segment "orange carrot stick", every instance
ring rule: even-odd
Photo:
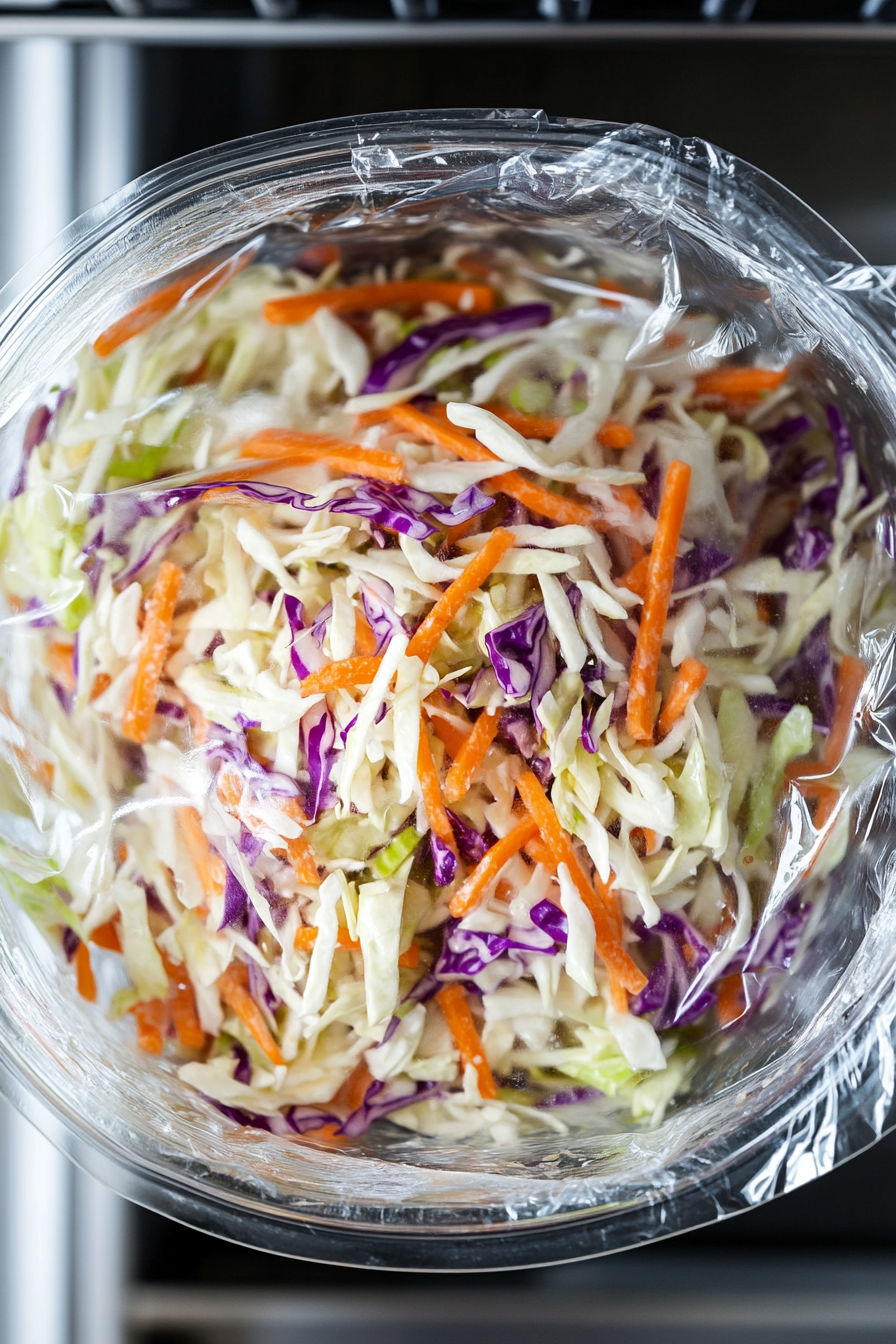
[[[101,948],[119,953],[122,951],[121,943],[116,926],[113,919],[94,929],[90,936],[90,941]]]
[[[638,595],[643,599],[646,595],[650,560],[650,556],[646,555],[637,561],[618,581],[619,586]]]
[[[292,837],[286,841],[286,851],[287,857],[300,882],[317,887],[322,885],[313,849],[309,841],[304,836]],[[304,825],[307,821],[297,797],[288,797],[280,800],[278,805],[283,814]]]
[[[303,696],[350,688],[360,685],[369,685],[374,679],[382,661],[381,657],[353,657],[332,663],[304,678],[301,683],[301,692]]]
[[[168,1008],[164,1001],[156,999],[139,1003],[129,1010],[135,1018],[137,1025],[138,1047],[148,1053],[161,1054],[168,1029]]]
[[[405,304],[418,306],[431,301],[443,303],[469,313],[483,313],[491,311],[494,305],[494,290],[489,286],[470,283],[424,280],[406,280],[375,284],[364,284],[269,300],[264,307],[265,320],[273,324],[291,324],[305,321],[324,307],[335,313],[354,313]]]
[[[720,1027],[725,1028],[743,1016],[746,1010],[743,977],[741,973],[737,972],[721,977],[716,986],[717,994],[717,1018]]]
[[[658,722],[658,733],[661,738],[666,736],[675,722],[684,714],[688,706],[701,689],[708,674],[708,666],[700,661],[688,656],[682,662],[675,676]]]
[[[355,616],[355,647],[358,656],[371,657],[376,655],[377,641],[366,617],[360,609],[356,609]]]
[[[151,726],[159,693],[159,683],[167,655],[172,621],[183,576],[182,569],[166,561],[161,565],[155,582],[147,600],[136,674],[130,696],[122,718],[122,736],[140,745],[147,740]]]
[[[224,888],[226,874],[224,862],[212,852],[198,813],[193,807],[183,806],[176,809],[176,819],[191,859],[195,868],[205,899],[208,900],[221,894]]]
[[[94,342],[93,348],[98,358],[105,359],[127,341],[151,327],[176,308],[183,299],[196,299],[210,297],[213,292],[227,283],[251,261],[254,254],[248,249],[244,254],[200,268],[152,293],[102,333]]]
[[[51,677],[67,690],[74,690],[77,684],[74,669],[74,645],[59,642],[54,642],[49,645],[46,651],[46,665]]]
[[[205,1042],[205,1036],[196,1011],[193,987],[185,965],[173,962],[170,957],[163,953],[162,960],[169,979],[169,995],[168,1004],[174,1029],[180,1044],[190,1048],[201,1048]]]
[[[774,370],[752,367],[730,367],[713,370],[700,375],[696,382],[695,392],[698,396],[712,394],[732,398],[753,398],[765,392],[773,391],[783,384],[788,374],[788,369]]]
[[[548,440],[553,438],[563,426],[565,422],[563,418],[530,415],[506,406],[490,403],[485,408],[497,416],[512,428],[525,437],[531,439]]]
[[[416,656],[427,663],[448,626],[458,614],[469,596],[479,588],[504,555],[515,543],[515,534],[501,527],[495,529],[484,546],[438,600],[418,628],[407,646],[407,656]]]
[[[533,483],[516,472],[507,472],[489,479],[493,488],[515,499],[533,512],[563,524],[592,525],[596,517],[592,509]],[[462,430],[408,404],[401,404],[390,409],[394,420],[426,441],[448,449],[466,461],[496,461],[495,455]]]
[[[548,846],[541,837],[539,833],[523,847],[526,854],[536,863],[540,863],[553,870],[555,866],[555,860]]]
[[[839,668],[836,687],[835,709],[823,756],[823,762],[829,771],[836,769],[842,761],[848,742],[856,706],[866,675],[865,669],[860,661],[849,655],[844,655]]]
[[[500,721],[500,711],[483,711],[478,717],[464,743],[454,758],[454,762],[447,773],[443,792],[446,803],[457,803],[468,791],[497,733]]]
[[[398,960],[399,967],[414,969],[419,966],[420,958],[420,949],[418,943],[412,942],[405,952],[400,954]]]
[[[606,420],[597,432],[597,439],[603,447],[613,450],[621,450],[630,446],[634,441],[634,432],[628,425],[618,421]]]
[[[668,470],[660,506],[653,546],[650,554],[646,595],[643,603],[640,624],[631,666],[626,728],[635,741],[648,742],[653,741],[654,701],[660,654],[674,576],[674,567],[679,537],[689,490],[691,468],[685,463],[673,461]]]
[[[312,951],[318,936],[318,928],[310,926],[302,926],[296,930],[294,945],[297,950],[306,951]],[[399,955],[398,966],[408,968],[415,968],[419,965],[420,951],[418,944],[412,943],[407,950]],[[361,944],[359,940],[352,940],[347,929],[339,928],[337,935],[337,948],[341,950],[350,950],[357,951],[361,950]]]
[[[497,1090],[492,1072],[485,1058],[481,1040],[475,1025],[462,985],[455,983],[440,990],[436,997],[461,1058],[462,1067],[472,1064],[476,1071],[480,1095],[484,1099],[488,1100],[497,1098]]]
[[[247,989],[248,971],[245,963],[233,960],[217,981],[221,997],[245,1026],[264,1053],[276,1065],[286,1064],[279,1048],[271,1035],[262,1013]]]
[[[328,1104],[340,1111],[350,1114],[359,1108],[363,1103],[373,1079],[366,1062],[362,1059],[351,1072]]]
[[[491,883],[495,880],[505,864],[538,833],[538,823],[528,816],[491,847],[462,884],[452,895],[449,905],[450,913],[457,918],[461,918],[479,905]]]
[[[425,724],[421,723],[418,746],[418,756],[417,767],[422,797],[428,823],[434,834],[456,854],[456,843],[450,821],[443,805],[439,777],[433,758],[427,730]]]
[[[439,715],[431,715],[428,720],[435,734],[446,748],[448,756],[455,760],[459,752],[467,741],[469,736],[469,729],[466,733],[452,721],[446,719]]]
[[[537,824],[543,841],[550,855],[552,868],[564,863],[592,917],[595,926],[596,946],[610,973],[615,1002],[624,1007],[618,986],[637,994],[648,981],[622,946],[618,915],[610,893],[613,877],[608,886],[593,887],[582,869],[575,850],[535,774],[527,769],[517,781],[517,789],[528,811]]]
[[[516,472],[510,472],[489,478],[488,484],[495,490],[505,494],[522,504],[532,512],[559,524],[568,525],[595,526],[598,520],[596,514],[591,508],[536,484]]]
[[[308,435],[283,429],[268,429],[260,432],[247,441],[241,450],[241,457],[262,460],[269,459],[288,464],[301,464],[319,462],[338,471],[393,483],[403,483],[406,479],[404,462],[400,455],[375,448],[367,448],[335,438]]]
[[[90,1002],[96,1002],[97,994],[96,983],[91,964],[89,950],[86,943],[80,942],[74,955],[77,988],[80,996]]]

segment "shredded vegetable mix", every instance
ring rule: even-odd
[[[46,831],[66,835],[55,880],[27,885],[27,907],[66,956],[75,990],[236,1123],[343,1144],[386,1121],[419,1134],[507,1143],[520,1133],[594,1123],[655,1124],[686,1089],[700,1050],[748,1021],[797,956],[810,909],[847,842],[852,791],[869,769],[855,603],[864,599],[880,628],[894,620],[893,580],[874,532],[879,509],[838,409],[757,354],[720,359],[708,313],[682,314],[661,363],[649,360],[652,301],[580,259],[526,269],[510,248],[478,251],[474,284],[455,245],[423,267],[405,257],[354,266],[335,245],[320,245],[318,276],[261,263],[252,247],[146,294],[79,355],[71,384],[31,415],[22,481],[4,507],[0,539],[11,654],[28,695],[2,709]],[[785,844],[791,884],[770,915],[768,897]]]

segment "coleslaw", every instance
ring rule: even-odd
[[[589,259],[454,243],[426,266],[405,256],[356,267],[329,243],[306,247],[289,269],[263,262],[258,240],[158,288],[81,352],[69,386],[53,389],[27,422],[21,473],[1,516],[8,675],[3,720],[21,775],[6,785],[5,815],[49,838],[53,872],[8,873],[6,883],[72,965],[80,994],[136,1028],[138,1042],[236,1123],[333,1143],[357,1137],[383,1117],[417,1134],[506,1142],[534,1129],[658,1123],[707,1052],[758,1010],[793,963],[828,876],[848,844],[850,801],[878,759],[860,739],[864,669],[858,657],[858,607],[885,623],[896,616],[892,561],[876,526],[886,495],[873,496],[840,411],[792,370],[721,360],[717,317],[694,311],[660,327],[650,294],[599,271]]]

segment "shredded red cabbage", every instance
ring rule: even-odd
[[[485,314],[462,314],[416,328],[400,343],[373,363],[362,390],[363,394],[376,393],[408,386],[413,380],[413,373],[420,363],[443,347],[468,338],[487,340],[510,331],[519,331],[542,326],[551,321],[552,305],[545,303],[528,303]]]

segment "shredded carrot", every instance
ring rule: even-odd
[[[223,893],[226,875],[225,865],[221,859],[212,852],[198,813],[194,808],[187,806],[176,808],[176,819],[197,874],[205,899],[208,900]]]
[[[834,786],[829,785],[819,790],[818,802],[813,820],[814,829],[819,832],[824,831],[836,815],[843,796],[841,791]]]
[[[419,736],[417,768],[424,808],[428,823],[434,834],[456,853],[456,843],[452,827],[443,803],[439,777],[433,758],[427,730],[425,724],[421,723]]]
[[[533,512],[562,524],[592,525],[596,519],[592,509],[533,483],[516,472],[509,472],[490,478],[489,484],[495,489],[515,499]],[[466,461],[496,461],[495,455],[462,430],[420,410],[409,404],[402,404],[391,408],[391,417],[426,441],[448,449]]]
[[[636,518],[646,513],[645,505],[636,487],[629,485],[611,487],[612,493],[619,502],[625,505]]]
[[[636,594],[643,599],[646,595],[650,560],[649,554],[640,559],[625,573],[618,579],[618,586]]]
[[[420,657],[424,663],[428,662],[446,629],[459,613],[469,596],[478,589],[493,570],[503,556],[516,543],[514,533],[499,527],[494,530],[486,543],[457,578],[445,591],[417,629],[407,646],[406,655]]]
[[[485,1101],[497,1098],[497,1090],[492,1072],[486,1060],[481,1040],[477,1030],[462,986],[456,983],[447,986],[438,992],[436,998],[461,1058],[462,1067],[472,1064],[476,1071],[480,1095]]]
[[[485,408],[494,414],[527,439],[550,440],[558,433],[565,423],[563,418],[530,415],[506,406],[490,403]]]
[[[429,721],[435,734],[444,745],[448,755],[453,760],[457,759],[458,754],[469,738],[469,728],[466,732],[452,721],[446,719],[439,715],[431,715]]]
[[[561,863],[565,864],[594,922],[597,948],[609,971],[614,1003],[621,1008],[627,1006],[623,990],[638,993],[647,983],[647,977],[640,971],[622,945],[617,903],[611,897],[612,875],[608,885],[599,884],[596,889],[585,875],[569,837],[562,827],[554,809],[533,771],[525,770],[517,781],[517,789],[524,804],[537,825],[554,869]]]
[[[497,733],[501,718],[500,711],[485,710],[478,717],[460,749],[454,756],[454,762],[447,773],[443,792],[445,801],[450,804],[458,802],[468,791]]]
[[[700,661],[688,656],[682,662],[678,669],[669,691],[658,722],[658,733],[661,738],[666,736],[674,724],[685,712],[688,706],[701,689],[708,674],[708,666]]]
[[[363,284],[270,300],[264,306],[264,318],[272,324],[291,324],[305,321],[324,307],[335,313],[354,313],[405,304],[417,306],[433,301],[456,307],[467,313],[483,313],[491,311],[494,305],[494,290],[489,286],[471,283],[425,280],[407,280],[373,284]]]
[[[331,1100],[328,1105],[349,1115],[358,1109],[363,1103],[373,1079],[366,1062],[362,1059],[350,1073]]]
[[[632,429],[621,421],[606,420],[597,432],[597,439],[603,447],[612,450],[621,450],[630,446],[634,441],[634,434]]]
[[[138,1047],[148,1053],[161,1054],[163,1050],[164,1040],[167,1034],[169,1022],[167,1005],[160,998],[135,1004],[130,1010],[137,1022]]]
[[[286,1064],[279,1048],[271,1035],[263,1015],[248,990],[248,971],[245,963],[234,960],[230,964],[216,982],[222,998],[244,1025],[262,1050],[275,1066]]]
[[[123,950],[114,920],[110,920],[94,929],[89,938],[94,944],[103,949],[119,953]]]
[[[850,655],[844,655],[838,670],[834,713],[823,756],[824,765],[832,772],[840,765],[847,747],[856,706],[866,675],[865,669],[861,662]]]
[[[313,948],[318,936],[318,928],[311,926],[303,926],[297,929],[294,942],[294,946],[299,950],[309,951]],[[340,927],[337,932],[337,940],[336,945],[338,949],[360,951],[361,947],[360,940],[352,940],[347,929]],[[399,964],[408,964],[403,963],[399,960]]]
[[[743,978],[742,974],[738,972],[721,977],[717,983],[717,1016],[720,1027],[724,1028],[732,1024],[744,1015],[746,1008]]]
[[[188,702],[186,707],[191,726],[193,742],[199,747],[207,741],[209,725],[207,720],[199,707],[192,702]]]
[[[169,981],[169,993],[168,1004],[174,1029],[180,1044],[189,1048],[201,1048],[205,1042],[205,1036],[197,1015],[193,987],[185,965],[175,963],[163,952],[162,959]]]
[[[320,462],[334,470],[395,484],[406,482],[404,459],[400,455],[375,448],[367,448],[335,438],[303,434],[299,432],[281,429],[269,429],[259,432],[246,442],[241,451],[241,457],[262,460],[273,460],[283,465]],[[230,471],[217,478],[223,480],[240,478],[241,473]]]
[[[93,348],[99,359],[105,359],[127,341],[151,327],[176,308],[183,298],[198,299],[208,297],[218,288],[239,273],[252,259],[253,253],[248,250],[242,255],[202,267],[152,293],[102,333],[94,342]]]
[[[399,967],[414,969],[419,966],[420,958],[420,949],[418,943],[412,942],[408,948],[404,952],[399,955],[398,963]]]
[[[340,259],[340,248],[333,244],[314,244],[303,249],[298,260],[305,266],[317,267],[322,271],[336,262]]]
[[[631,832],[631,841],[636,853],[641,857],[653,854],[657,848],[657,837],[655,831],[649,828],[641,827],[634,827]]]
[[[129,699],[122,717],[122,736],[140,745],[146,741],[151,727],[159,692],[159,683],[167,655],[170,639],[171,625],[183,576],[182,569],[166,561],[161,565],[155,582],[147,600],[136,673]]]
[[[67,690],[74,690],[77,684],[74,668],[74,646],[60,642],[54,642],[49,645],[46,652],[46,662],[50,676]]]
[[[463,537],[480,528],[482,524],[482,515],[476,515],[456,525],[445,527],[443,535],[445,546],[453,546]]]
[[[91,964],[89,950],[86,943],[80,942],[75,953],[76,984],[79,995],[90,1002],[96,1002],[97,994],[96,983]]]
[[[674,567],[679,537],[689,490],[691,467],[679,461],[673,461],[669,467],[660,505],[655,536],[649,559],[647,590],[643,603],[640,624],[631,666],[626,728],[631,737],[640,742],[653,741],[654,699],[662,642],[674,576]]]
[[[217,795],[222,804],[230,811],[237,809],[242,801],[243,792],[242,781],[237,771],[230,769],[222,769],[218,774],[216,786]]]
[[[555,866],[555,860],[548,846],[542,838],[539,833],[523,847],[526,854],[536,863],[540,863],[553,870]]]
[[[697,377],[695,389],[697,395],[718,395],[730,398],[747,399],[775,390],[785,382],[789,369],[774,370],[752,367],[728,367],[707,372]]]
[[[313,849],[309,841],[304,836],[292,837],[286,841],[286,851],[287,857],[300,882],[317,887],[322,885]],[[298,799],[294,797],[286,797],[279,801],[280,810],[290,818],[302,824],[307,821]]]
[[[304,678],[301,683],[301,695],[306,696],[351,688],[361,685],[369,685],[374,679],[382,661],[381,657],[353,657],[332,663]]]
[[[358,656],[365,657],[371,657],[376,654],[377,640],[364,613],[360,609],[356,609],[355,616],[355,649]]]
[[[380,409],[357,413],[353,419],[353,430],[360,431],[381,424],[386,423],[393,419],[393,407],[385,407]]]
[[[98,699],[108,688],[111,683],[112,679],[110,675],[103,672],[99,672],[94,679],[90,693],[90,701],[92,702]]]
[[[528,816],[491,847],[462,884],[453,894],[449,903],[450,913],[457,918],[462,918],[480,904],[488,889],[506,863],[538,833],[538,823]]]

